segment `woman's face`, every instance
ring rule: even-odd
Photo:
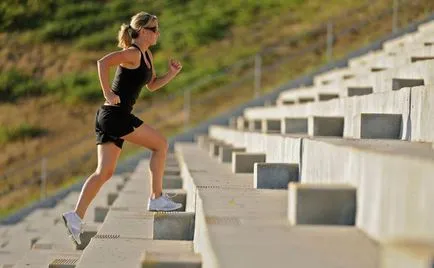
[[[142,30],[144,34],[145,39],[148,40],[151,45],[155,45],[156,44],[160,34],[159,30],[159,26],[157,22],[155,25],[155,26],[150,27],[142,28]]]

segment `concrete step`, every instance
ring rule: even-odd
[[[319,183],[348,183],[354,185],[357,189],[357,216],[356,225],[365,231],[371,236],[381,241],[387,241],[395,239],[408,239],[413,240],[434,238],[434,233],[431,224],[434,215],[430,207],[431,199],[431,190],[434,186],[431,173],[434,172],[434,152],[429,144],[387,140],[346,140],[340,139],[318,140],[303,139],[302,173],[302,182]],[[414,200],[414,196],[421,197]]]
[[[99,234],[113,234],[115,233],[123,237],[129,237],[166,240],[193,240],[194,220],[194,213],[188,212],[149,212],[146,208],[132,207],[111,207],[104,222],[98,233]]]
[[[301,163],[300,175],[303,183],[348,183],[358,188],[356,225],[365,231],[371,236],[381,241],[398,238],[418,239],[434,237],[434,234],[430,228],[431,216],[429,201],[431,185],[434,181],[430,180],[434,165],[434,152],[430,143],[420,143],[391,140],[357,140],[333,138],[317,138],[282,136],[242,132],[220,127],[213,127],[210,132],[211,136],[224,138],[228,143],[233,140],[235,144],[244,144],[247,151],[261,151],[266,153],[266,157],[274,162]],[[424,197],[418,201],[413,200],[412,196]]]
[[[174,253],[158,252],[146,251],[143,258],[142,263],[142,268],[155,268],[153,267],[162,268],[169,267],[190,268],[202,268],[202,262],[200,254],[196,254],[188,252]]]
[[[402,241],[387,245],[383,250],[382,253],[382,268],[404,268],[408,267],[417,268],[432,268],[434,264],[434,245],[433,243],[409,241]]]
[[[25,252],[29,251],[31,250],[29,249],[26,251],[20,251],[8,250],[0,249],[0,257],[1,255],[0,262],[0,267],[5,268],[12,268],[15,264],[17,262],[27,253]]]
[[[204,267],[325,267],[378,267],[379,246],[356,227],[337,227],[333,228],[321,226],[315,227],[308,226],[304,227],[299,226],[291,227],[287,218],[288,190],[282,190],[239,188],[235,184],[218,187],[196,187],[197,194],[196,213],[195,248],[201,254]],[[213,160],[203,158],[202,154],[206,154],[199,147],[185,143],[177,143],[175,147],[177,154],[181,155],[185,165],[193,169],[201,158],[200,164],[205,166]],[[192,182],[199,182],[212,181],[211,177],[205,172],[191,172]],[[228,174],[225,178],[231,182],[235,182],[237,174]],[[214,169],[219,168],[223,170],[227,167],[223,164],[214,164]],[[328,241],[334,241],[332,247]],[[365,256],[360,258],[355,256]]]
[[[51,228],[46,234],[39,239],[33,244],[33,248],[36,249],[58,250],[63,251],[71,251],[76,249],[76,245],[72,242],[66,229],[63,222],[59,222]]]
[[[23,268],[27,267],[38,268],[45,268],[49,266],[55,259],[78,259],[81,255],[81,251],[68,251],[46,250],[40,250],[34,249],[27,252],[23,257],[23,258],[16,262],[14,268]]]
[[[141,267],[142,263],[147,261],[146,256],[147,252],[161,253],[170,254],[193,253],[193,246],[191,241],[156,240],[135,238],[130,238],[112,235],[113,236],[104,235],[93,237],[93,239],[89,246],[84,250],[82,255],[75,268],[89,267],[96,268],[125,267]]]
[[[249,108],[245,110],[244,115],[249,120],[281,120],[282,124],[281,128],[284,134],[295,134],[306,133],[309,127],[307,122],[309,117],[344,117],[343,133],[343,137],[348,138],[356,138],[360,137],[361,125],[357,117],[363,114],[398,114],[402,115],[402,123],[400,131],[400,139],[410,139],[416,141],[434,141],[427,138],[431,134],[425,134],[425,137],[421,137],[421,129],[426,133],[433,133],[428,128],[430,118],[425,114],[430,111],[429,101],[434,95],[432,92],[432,86],[422,86],[424,87],[405,88],[398,91],[392,91],[348,98],[344,98],[317,103],[291,106],[280,106],[256,108]],[[413,120],[420,124],[412,124]],[[241,144],[237,144],[233,146],[244,146]]]

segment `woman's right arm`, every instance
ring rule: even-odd
[[[134,49],[125,49],[127,50],[118,51],[110,53],[106,55],[102,58],[97,61],[97,65],[99,78],[101,87],[104,95],[107,99],[107,96],[112,96],[113,93],[110,86],[109,81],[109,71],[110,67],[122,64],[129,65],[136,65],[140,59],[140,55],[138,50]]]

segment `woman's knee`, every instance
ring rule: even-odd
[[[104,182],[110,179],[114,173],[114,170],[110,169],[99,169],[97,168],[94,174],[98,176],[99,179],[103,182]]]
[[[169,144],[166,138],[163,138],[162,147],[164,151],[168,151],[169,147]]]
[[[157,146],[154,149],[154,151],[164,152],[168,152],[167,151],[169,147],[169,145],[167,139],[165,137],[161,137],[158,142]]]

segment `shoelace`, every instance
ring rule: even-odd
[[[172,195],[171,195],[167,193],[163,194],[163,196],[167,197],[169,199],[171,199],[178,195],[179,194],[175,193]]]

